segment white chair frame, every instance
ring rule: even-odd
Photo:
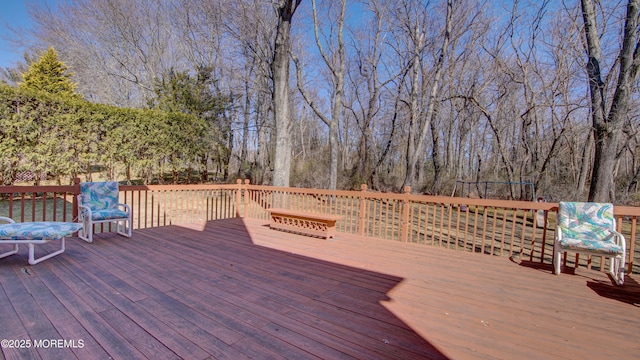
[[[34,265],[57,255],[62,254],[65,250],[65,236],[58,240],[62,243],[59,249],[46,255],[44,255],[36,259],[35,256],[35,245],[47,243],[51,241],[57,241],[54,239],[48,239],[44,238],[40,239],[0,239],[0,244],[14,244],[13,249],[7,252],[0,254],[0,258],[7,257],[18,253],[20,243],[21,244],[26,244],[28,248],[28,262],[30,265]],[[7,217],[0,217],[0,221],[14,224],[16,222],[12,219]]]
[[[118,205],[122,210],[126,212],[128,216],[124,218],[120,218],[100,220],[92,220],[92,212],[89,207],[82,205],[82,193],[78,197],[78,206],[79,210],[78,215],[78,221],[83,223],[83,230],[78,232],[78,237],[83,240],[89,243],[93,242],[93,234],[94,232],[93,225],[104,223],[114,223],[116,227],[115,232],[130,239],[132,235],[132,218],[130,206],[127,204],[119,203]]]
[[[617,285],[623,285],[624,281],[624,277],[626,256],[626,241],[623,235],[614,229],[609,229],[615,239],[616,244],[622,248],[622,254],[603,254],[600,252],[571,248],[565,248],[560,245],[563,236],[560,225],[557,225],[555,234],[554,253],[553,259],[554,271],[556,275],[560,274],[563,257],[563,253],[570,252],[586,255],[598,256],[610,259],[609,273]]]

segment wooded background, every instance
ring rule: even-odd
[[[621,54],[629,5],[637,5],[637,1],[592,1],[365,0],[301,1],[291,20],[291,76],[289,90],[290,185],[303,187],[357,189],[363,182],[376,191],[400,191],[404,185],[411,185],[414,192],[450,195],[456,179],[479,181],[530,182],[549,200],[586,200],[593,168],[596,143],[587,65],[591,56],[585,35],[584,4],[593,9],[600,52],[597,64],[607,113],[620,83]],[[111,0],[32,2],[30,12],[37,25],[32,34],[14,39],[28,48],[24,63],[2,70],[2,79],[11,86],[20,83],[20,75],[40,51],[52,45],[73,74],[79,92],[87,101],[127,108],[150,108],[184,112],[214,119],[210,121],[220,133],[215,143],[224,149],[223,165],[207,165],[219,182],[248,177],[254,184],[273,183],[276,130],[274,106],[274,47],[282,6],[292,1]],[[638,177],[640,173],[638,85],[635,76],[630,79],[629,106],[615,127],[615,164],[613,171],[616,203],[638,204]],[[194,102],[179,90],[187,88],[215,97],[217,110],[194,110]],[[519,186],[506,187],[502,198],[523,198]],[[134,167],[132,176],[143,178],[143,169]],[[637,30],[634,26],[632,44],[637,44]]]

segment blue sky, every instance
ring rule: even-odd
[[[7,40],[14,36],[8,29],[8,26],[23,28],[28,28],[31,24],[26,8],[26,2],[22,0],[0,0],[0,67],[4,68],[13,65],[22,58],[22,50],[17,48],[9,42]]]

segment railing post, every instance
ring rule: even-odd
[[[361,187],[360,200],[359,222],[359,235],[362,235],[361,236],[365,234],[365,228],[366,204],[365,193],[367,190],[367,185],[362,183]]]
[[[242,203],[242,192],[243,188],[242,183],[242,179],[237,179],[236,182],[237,186],[236,197],[236,217],[242,217],[242,215],[240,212],[241,207]]]
[[[409,197],[411,190],[411,186],[404,186],[404,193],[402,211],[401,219],[402,217],[401,232],[401,242],[408,242],[409,220],[409,212],[410,210]]]
[[[245,218],[248,217],[249,207],[249,197],[248,186],[250,183],[250,179],[245,179],[244,182],[244,191],[243,195],[244,199],[244,216]]]
[[[72,219],[75,219],[74,220],[78,218],[78,196],[80,193],[80,182],[81,182],[80,178],[76,177],[77,178],[74,178],[73,192],[72,207]]]

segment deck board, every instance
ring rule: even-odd
[[[2,349],[2,358],[113,358],[142,359],[165,358],[207,359],[495,359],[536,358],[555,359],[611,357],[631,360],[640,354],[640,285],[630,276],[623,287],[614,287],[604,273],[583,269],[552,276],[550,267],[517,258],[497,257],[342,234],[328,240],[270,230],[265,222],[241,218],[137,230],[130,240],[111,233],[97,234],[91,245],[75,238],[68,239],[66,252],[33,267],[26,264],[26,250],[0,261],[0,339],[40,340],[45,339],[82,340],[84,346],[59,349]]]

